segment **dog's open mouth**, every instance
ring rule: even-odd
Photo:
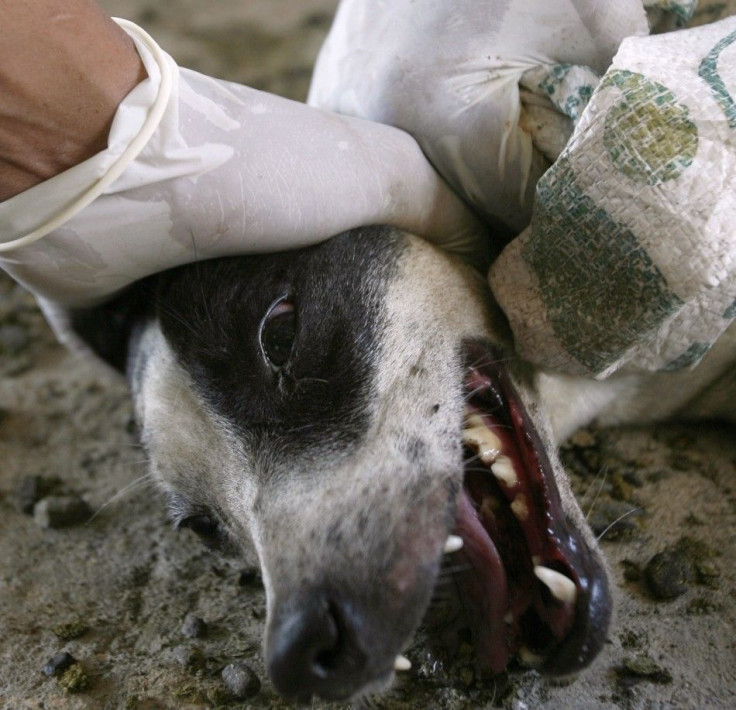
[[[468,350],[469,367],[465,382],[467,403],[464,436],[466,455],[464,486],[458,500],[455,534],[464,541],[459,553],[467,563],[459,574],[472,618],[471,629],[481,667],[498,674],[514,659],[556,675],[573,672],[589,664],[603,645],[612,610],[605,571],[582,537],[566,518],[546,451],[502,364],[488,359],[488,351],[473,345]]]

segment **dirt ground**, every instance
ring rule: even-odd
[[[147,478],[145,460],[131,427],[126,386],[65,353],[54,341],[30,297],[3,277],[0,281],[0,702],[2,709],[197,708],[218,707],[267,708],[283,706],[267,680],[260,649],[266,607],[257,574],[212,556],[188,533],[175,534],[167,522],[162,500]],[[608,644],[593,668],[567,683],[551,683],[532,671],[513,673],[491,682],[476,677],[466,655],[442,664],[427,658],[421,632],[407,654],[414,665],[385,697],[364,702],[362,706],[395,710],[427,708],[597,709],[736,708],[736,440],[733,429],[722,425],[675,425],[641,430],[585,431],[577,435],[562,451],[591,522],[601,536],[617,591],[617,615]],[[221,0],[216,2],[131,0],[107,0],[102,3],[110,12],[142,23],[183,65],[299,99],[305,97],[310,68],[335,6],[336,0]],[[29,512],[37,498],[80,495],[97,514],[87,524],[45,528],[44,502]],[[246,701],[236,701],[220,675],[224,666],[245,661],[261,680],[261,691]],[[80,663],[58,677],[49,677],[41,671],[50,658],[66,650]],[[206,634],[182,627],[188,613],[206,621]]]

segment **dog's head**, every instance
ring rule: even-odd
[[[269,671],[276,688],[288,697],[340,699],[380,687],[392,679],[395,659],[408,642],[429,605],[449,535],[459,536],[465,544],[453,559],[482,667],[498,672],[516,655],[537,656],[542,669],[563,674],[585,666],[603,644],[611,610],[606,580],[595,543],[568,488],[536,401],[530,374],[504,350],[506,328],[490,300],[484,280],[473,270],[416,238],[387,229],[371,228],[342,235],[320,246],[288,253],[203,262],[162,274],[100,310],[74,314],[73,322],[99,353],[120,365],[125,347],[137,421],[156,476],[169,495],[175,524],[195,530],[209,546],[237,555],[255,555],[261,564],[268,606],[265,649]],[[113,323],[114,343],[104,337],[104,323]]]

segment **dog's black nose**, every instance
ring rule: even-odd
[[[367,657],[358,634],[359,620],[346,606],[331,600],[317,591],[299,601],[277,610],[269,629],[267,645],[267,664],[270,677],[279,693],[285,697],[307,702],[314,695],[333,700],[348,698],[366,682]]]

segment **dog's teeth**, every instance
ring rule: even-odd
[[[575,583],[570,579],[564,575],[550,568],[540,565],[534,566],[534,574],[541,582],[547,586],[553,596],[560,601],[565,603],[574,604],[577,596],[577,589]]]
[[[538,668],[544,662],[544,657],[531,651],[528,647],[524,646],[520,648],[518,655],[520,662],[528,668]]]
[[[520,493],[514,499],[510,504],[511,509],[517,519],[522,522],[527,520],[529,516],[529,509],[525,495]]]
[[[518,482],[516,471],[510,458],[503,455],[499,455],[491,466],[491,470],[496,478],[507,487],[515,486]]]
[[[402,655],[397,655],[397,656],[394,662],[394,669],[397,671],[407,671],[411,669],[411,663],[409,659]]]
[[[462,548],[464,543],[462,538],[458,536],[454,535],[449,535],[445,543],[443,550],[445,554],[456,552]]]
[[[466,418],[463,436],[465,443],[475,448],[481,460],[488,465],[492,464],[499,457],[502,447],[502,443],[499,437],[491,431],[484,422],[482,417],[476,414],[468,414]]]

